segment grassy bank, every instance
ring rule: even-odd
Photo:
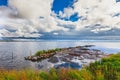
[[[100,61],[93,63],[92,63],[88,66],[80,70],[66,69],[63,68],[58,70],[54,69],[51,69],[51,70],[47,72],[39,71],[34,71],[29,69],[25,70],[18,71],[14,70],[9,70],[11,71],[6,70],[2,70],[1,68],[0,73],[0,80],[120,80],[120,54],[113,54],[111,55],[106,58],[104,58]]]

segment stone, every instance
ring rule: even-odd
[[[56,57],[50,57],[48,61],[48,62],[55,63],[59,62],[58,58]]]
[[[80,56],[80,53],[69,53],[69,55],[76,56]]]
[[[67,59],[69,58],[62,57],[58,58],[62,61],[66,62],[70,62],[71,61]]]
[[[67,55],[63,57],[70,59],[68,60],[71,60],[75,57],[71,55]]]
[[[35,61],[39,58],[36,57],[33,57],[32,60]]]

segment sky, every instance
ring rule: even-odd
[[[40,37],[44,38],[51,37],[65,37],[69,38],[70,37],[74,38],[90,36],[119,36],[120,34],[120,0],[43,0],[28,0],[30,1],[24,0],[0,0],[0,37]]]
[[[5,5],[6,6],[8,4],[7,1],[8,0],[0,0],[0,5]]]

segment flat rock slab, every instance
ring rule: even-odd
[[[53,56],[54,57],[50,57],[48,60],[48,62],[55,63],[59,62],[58,58]]]

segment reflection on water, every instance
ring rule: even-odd
[[[95,42],[89,41],[91,42],[87,41],[42,41],[40,42],[0,42],[0,67],[3,67],[9,69],[14,68],[19,69],[29,67],[35,69],[42,69],[40,68],[46,69],[53,66],[51,63],[47,62],[47,60],[44,60],[40,62],[35,62],[25,61],[24,58],[26,56],[33,55],[36,51],[41,50],[52,49],[60,47],[59,48],[67,47],[87,45],[97,45],[94,48],[101,50],[106,53],[115,53],[120,52],[120,42]],[[47,65],[45,66],[43,68],[43,65]]]
[[[82,68],[82,65],[77,64],[79,63],[69,62],[68,62],[61,64],[53,66],[57,69],[58,69],[62,67],[67,68],[79,69]]]

